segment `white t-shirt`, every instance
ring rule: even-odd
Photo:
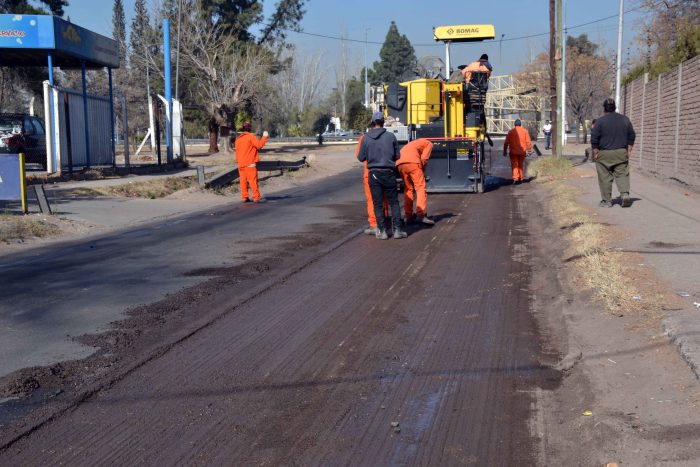
[[[551,132],[552,126],[551,124],[545,124],[543,127],[543,131],[544,133],[548,133]]]

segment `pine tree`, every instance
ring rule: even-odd
[[[414,70],[416,63],[416,58],[414,49],[406,36],[400,34],[394,21],[392,21],[380,52],[380,62],[374,62],[374,67],[373,80],[384,82],[395,82],[403,80],[406,74]]]
[[[134,6],[134,16],[131,24],[129,40],[129,94],[128,98],[129,104],[129,126],[139,132],[145,131],[148,126],[146,68],[149,64],[153,46],[153,38],[154,34],[149,19],[149,14],[145,0],[136,0]],[[150,71],[151,78],[155,74],[154,69]]]
[[[127,50],[125,17],[124,8],[122,0],[114,0],[112,22],[113,20],[113,39],[117,42],[119,50],[119,55],[120,67],[125,68],[127,59],[126,54]]]

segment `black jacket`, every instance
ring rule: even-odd
[[[591,134],[591,144],[593,149],[607,150],[626,149],[628,145],[634,145],[635,141],[636,135],[631,122],[627,116],[615,112],[608,113],[597,119]]]
[[[363,138],[357,158],[361,162],[367,161],[367,169],[388,168],[395,168],[395,162],[400,158],[398,143],[396,138],[392,133],[388,133],[385,128],[371,128]]]

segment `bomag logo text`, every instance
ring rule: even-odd
[[[457,34],[466,34],[479,33],[479,28],[458,28],[457,30]]]

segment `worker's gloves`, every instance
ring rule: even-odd
[[[263,131],[263,137],[268,137],[269,135],[268,131]]]

